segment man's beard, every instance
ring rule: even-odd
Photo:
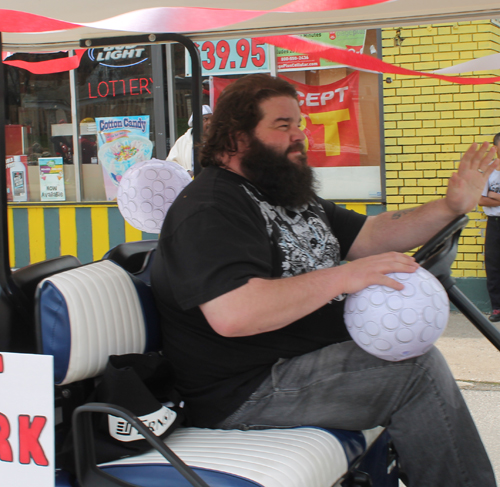
[[[272,204],[285,207],[298,208],[309,203],[315,197],[315,182],[313,170],[307,165],[307,158],[304,153],[296,164],[288,158],[288,153],[305,150],[303,144],[299,142],[290,146],[284,154],[279,153],[253,136],[248,148],[241,160],[241,169],[246,178],[252,182],[269,200]]]

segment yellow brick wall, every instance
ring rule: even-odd
[[[492,141],[494,134],[500,131],[500,84],[476,85],[460,85],[425,77],[414,77],[385,74],[384,79],[384,107],[386,158],[387,210],[393,210],[414,206],[445,195],[447,179],[456,168],[462,154],[474,142]],[[421,71],[431,71],[500,52],[500,28],[488,20],[400,28],[400,38],[404,39],[400,43],[395,29],[382,30],[383,61],[406,68]],[[479,207],[468,215],[470,220],[467,228],[463,231],[456,261],[453,265],[453,276],[458,277],[485,277],[483,252],[485,220],[483,208]],[[500,76],[500,70],[472,74],[488,76]]]

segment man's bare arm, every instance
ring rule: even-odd
[[[487,197],[493,199],[497,201],[500,201],[500,194],[493,191],[488,191]]]
[[[481,196],[479,203],[480,206],[492,207],[499,206],[500,204],[500,194],[497,193],[493,191],[488,191],[487,196]]]
[[[498,160],[493,160],[495,156],[495,148],[488,149],[488,144],[484,143],[478,151],[475,143],[464,155],[457,172],[449,179],[447,193],[444,198],[427,203],[419,207],[392,212],[387,212],[367,219],[351,248],[347,257],[350,260],[391,250],[405,252],[423,244],[445,226],[457,217],[474,209],[477,205],[489,176],[498,165]]]
[[[279,329],[305,316],[318,309],[340,294],[356,292],[370,285],[377,284],[383,285],[396,289],[402,289],[403,285],[385,275],[392,272],[414,272],[418,267],[413,258],[403,254],[391,252],[384,254],[370,257],[336,267],[318,270],[292,277],[273,279],[252,278],[247,284],[199,306],[209,323],[216,332],[224,336],[247,336]]]
[[[478,204],[483,207],[495,207],[500,205],[500,200],[495,199],[493,198],[482,196],[480,199]]]

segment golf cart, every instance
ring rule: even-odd
[[[0,229],[1,237],[0,256],[1,316],[0,343],[6,365],[10,354],[34,354],[43,352],[53,356],[57,371],[55,405],[58,412],[56,428],[56,450],[73,434],[77,484],[70,472],[58,471],[56,481],[59,486],[157,485],[168,477],[168,485],[358,485],[397,486],[397,458],[387,434],[380,429],[367,432],[319,431],[315,429],[263,432],[226,432],[179,428],[164,442],[159,440],[137,416],[113,404],[87,402],[98,376],[103,372],[106,356],[124,353],[141,353],[159,348],[152,338],[148,317],[141,317],[147,287],[138,282],[154,251],[154,241],[126,246],[109,253],[102,261],[83,266],[73,257],[65,256],[12,271],[10,267],[5,171],[0,171]],[[414,7],[407,0],[393,3],[328,12],[308,12],[305,7],[300,13],[268,12],[245,19],[240,30],[232,24],[226,31],[215,30],[203,33],[203,37],[230,35],[315,31],[325,29],[421,22],[440,19],[496,16],[500,11],[493,3],[471,7],[464,2],[443,6],[428,4],[427,16],[422,15],[425,6]],[[41,37],[36,49],[69,49],[116,45],[146,45],[164,42],[181,42],[191,54],[193,79],[194,140],[199,142],[201,123],[201,82],[198,53],[192,42],[202,34],[183,30],[186,36],[155,31],[134,35],[125,32],[110,38],[110,31],[97,31],[95,27],[82,28],[28,36],[14,33],[5,36],[5,50],[33,50],[35,37]],[[500,349],[499,333],[456,287],[449,270],[455,255],[460,232],[468,220],[464,217],[452,223],[416,254],[417,260],[441,280],[452,301],[495,346]],[[145,437],[152,450],[140,455],[108,462],[106,466],[96,467],[92,413],[99,413],[122,419]],[[110,322],[96,324],[95,317],[104,316],[106,309],[86,321],[73,325],[73,318],[80,318],[86,309],[98,310],[98,298],[113,288],[118,282],[128,289],[128,294],[117,292],[109,297],[119,311],[134,300],[138,320],[130,323],[133,338],[136,324],[140,323],[139,340],[132,339],[129,349],[111,341],[108,348],[102,346],[102,326],[124,326],[123,315],[110,316]],[[39,322],[41,309],[55,309],[44,301],[42,285],[50,291],[64,317],[56,320],[63,327],[79,326],[80,335],[62,333],[62,328],[52,328],[50,339],[52,348],[47,348],[47,338]],[[78,297],[85,297],[80,306],[67,303],[65,286],[70,286]],[[59,19],[59,5],[44,4],[43,14]],[[5,161],[4,124],[3,118],[0,122],[0,157]],[[102,278],[102,284],[86,295],[83,291],[91,283],[96,284]],[[103,5],[96,20],[104,18],[110,6]],[[21,1],[20,10],[39,14],[38,6],[24,9]],[[89,17],[89,5],[81,15]],[[195,175],[200,170],[195,157]],[[99,348],[103,354],[97,356],[92,353]],[[95,369],[83,371],[90,363]],[[124,3],[113,8],[126,9]],[[128,331],[120,329],[119,338]],[[74,357],[84,358],[77,363]]]

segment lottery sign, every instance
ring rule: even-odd
[[[268,44],[258,43],[255,39],[247,38],[223,40],[208,40],[195,44],[200,52],[203,76],[230,74],[248,74],[258,72],[269,72],[268,51]],[[186,54],[186,76],[191,76],[191,62],[188,54]]]

